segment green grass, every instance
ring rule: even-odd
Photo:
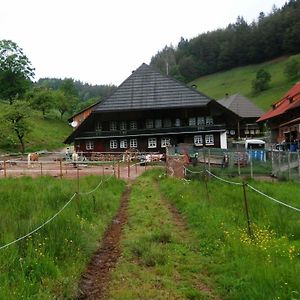
[[[72,299],[76,296],[79,278],[89,260],[92,253],[98,246],[99,241],[107,226],[110,222],[118,207],[121,194],[125,187],[125,183],[112,178],[102,184],[96,192],[88,196],[82,196],[73,200],[66,209],[51,222],[34,234],[23,240],[0,251],[0,299]],[[0,184],[0,246],[10,242],[36,228],[53,215],[70,199],[77,187],[76,181],[55,179],[48,177],[43,177],[36,179],[29,178],[13,179],[1,179]],[[80,179],[80,188],[82,192],[91,190],[101,181],[101,177],[90,176]]]
[[[204,270],[201,258],[198,254],[199,250],[195,242],[186,230],[182,229],[175,224],[165,203],[162,199],[157,185],[153,176],[157,176],[162,172],[158,171],[149,171],[137,179],[132,188],[132,193],[130,198],[128,216],[128,223],[124,231],[124,235],[122,239],[122,247],[123,251],[122,256],[112,277],[109,299],[158,299],[209,299],[210,295],[199,288],[201,282],[208,286],[212,285],[209,278],[203,275]]]
[[[230,185],[214,180],[208,181],[209,198],[203,181],[195,180],[188,182],[181,181],[173,178],[161,178],[160,183],[161,189],[168,199],[173,202],[186,218],[190,228],[197,237],[200,248],[200,255],[207,258],[206,268],[218,286],[222,299],[249,299],[253,300],[274,299],[300,299],[300,229],[299,212],[287,208],[274,203],[248,189],[246,194],[249,201],[252,237],[248,236],[246,219],[244,209],[243,191],[241,186]],[[271,196],[300,208],[300,201],[298,195],[300,191],[300,187],[291,182],[278,183],[250,181],[250,184]]]
[[[270,109],[271,104],[281,99],[282,97],[299,79],[291,82],[287,80],[283,73],[284,67],[288,57],[283,57],[278,59],[260,64],[241,67],[224,72],[217,73],[201,77],[189,84],[196,84],[198,90],[217,100],[224,98],[226,93],[230,94],[240,93],[252,100],[257,105],[265,111]],[[251,88],[252,79],[255,79],[256,73],[261,68],[263,68],[270,73],[272,77],[269,89],[255,96],[252,95]],[[293,56],[299,60],[300,60],[300,54]]]
[[[31,116],[29,117],[28,121],[30,125],[30,132],[25,137],[25,151],[28,152],[42,150],[53,150],[61,148],[65,146],[63,142],[70,133],[71,133],[72,129],[68,124],[66,119],[61,120],[57,113],[54,111],[48,114],[44,118],[40,112],[32,110]],[[20,152],[20,147],[19,142],[16,135],[12,134],[13,138],[9,138],[9,140],[4,140],[0,141],[0,152]],[[0,101],[0,118],[1,116],[1,111],[3,111],[3,106],[9,105]]]

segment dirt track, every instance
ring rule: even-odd
[[[129,185],[122,196],[120,208],[119,209],[111,224],[106,231],[102,241],[101,248],[95,252],[85,272],[82,276],[79,286],[79,292],[78,299],[106,299],[108,286],[112,270],[115,266],[121,254],[119,243],[122,235],[122,231],[123,227],[127,221],[127,206],[131,191]]]

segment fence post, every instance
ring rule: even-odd
[[[298,175],[300,179],[300,151],[299,149],[297,153],[298,165]]]
[[[290,180],[291,175],[290,160],[290,154],[291,154],[289,150],[288,152],[288,180]]]
[[[129,159],[127,164],[128,170],[128,178],[130,178],[130,163]]]
[[[117,167],[117,176],[119,180],[120,177],[120,163],[118,160]]]
[[[247,185],[244,181],[242,185],[243,186],[243,190],[244,200],[245,210],[246,214],[247,222],[248,233],[251,238],[252,236],[251,229],[251,225],[250,221],[249,212],[248,203],[246,195],[246,185]]]
[[[104,177],[104,164],[102,164],[102,174]]]
[[[237,154],[237,158],[238,172],[239,177],[241,175],[240,168],[240,156],[238,151]]]
[[[275,171],[274,173],[274,157],[273,146],[271,146],[271,165],[272,173],[274,176]]]
[[[43,172],[42,161],[40,164],[40,170],[41,176],[43,176]]]
[[[62,180],[63,175],[62,170],[62,162],[60,159],[59,163],[60,161],[60,177]],[[78,169],[78,166],[77,167]]]
[[[3,163],[4,173],[4,174],[5,179],[7,175],[6,170],[6,161],[5,159]]]
[[[208,168],[209,172],[211,172],[211,168],[210,159],[210,149],[208,149]]]
[[[135,163],[135,170],[136,176],[138,172],[137,167],[137,163]]]
[[[205,169],[204,174],[205,172],[204,177],[204,179],[206,188],[207,200],[210,201],[209,193],[208,186],[208,174]]]
[[[77,165],[77,192],[79,197],[80,186],[79,181],[79,169]]]
[[[113,170],[114,178],[116,176],[115,163],[115,159],[113,159]]]
[[[252,153],[252,149],[250,149],[250,174],[252,180],[253,178],[253,164]]]

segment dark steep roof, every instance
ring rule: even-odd
[[[239,117],[246,118],[256,118],[260,117],[263,113],[263,111],[248,99],[242,95],[238,94],[234,94],[234,95],[229,96],[219,100],[217,101],[223,106],[237,114]]]
[[[148,65],[143,63],[140,67],[129,76],[117,89],[112,95],[100,103],[94,108],[94,112],[116,111],[137,110],[174,108],[187,107],[206,106],[211,100],[209,97],[175,80],[156,71]]]

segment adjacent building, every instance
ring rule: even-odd
[[[217,101],[225,107],[235,113],[237,117],[230,127],[230,125],[228,126],[227,131],[228,137],[231,137],[232,139],[247,138],[255,138],[262,135],[261,129],[261,125],[255,122],[264,112],[258,107],[250,100],[243,95],[239,94],[230,95],[226,94],[224,98]]]
[[[299,149],[300,133],[300,82],[298,82],[278,101],[273,104],[271,109],[260,117],[257,121],[260,124],[265,122],[271,131],[272,142],[275,143],[285,144],[287,148],[292,150]]]

